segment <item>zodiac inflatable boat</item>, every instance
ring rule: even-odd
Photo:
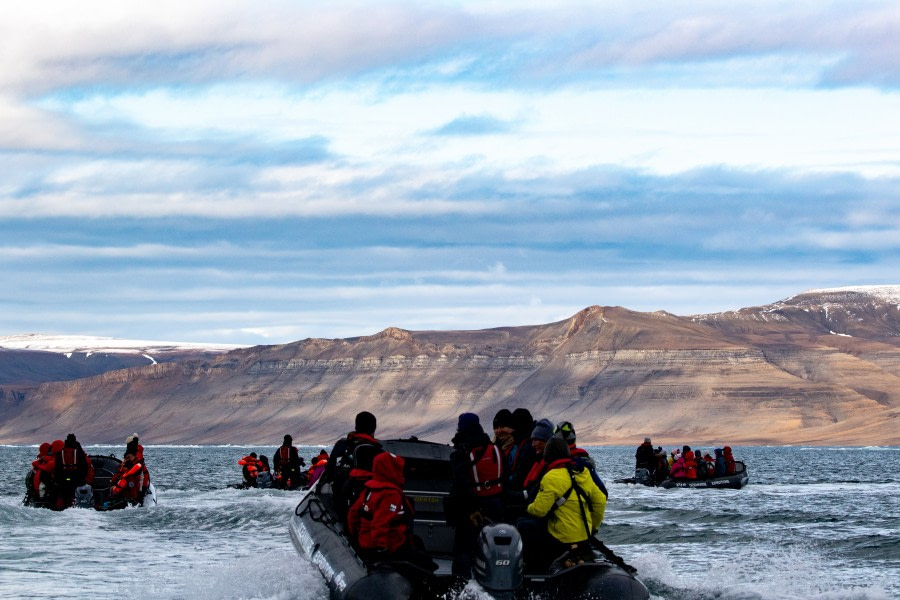
[[[327,581],[332,598],[342,600],[404,600],[414,598],[435,598],[454,590],[460,590],[467,582],[451,574],[453,539],[453,530],[444,521],[444,502],[450,487],[450,446],[412,439],[382,441],[384,450],[405,458],[406,493],[415,506],[414,532],[439,568],[434,573],[408,562],[387,562],[368,564],[357,554],[335,512],[330,484],[326,483],[310,490],[296,508],[289,524],[290,536],[298,552],[318,567]],[[594,560],[566,569],[531,574],[523,569],[521,536],[514,526],[501,523],[485,526],[480,533],[478,553],[473,571],[475,581],[492,596],[505,599],[543,597],[550,598],[612,600],[648,600],[648,589],[635,577],[634,570],[611,552],[598,540],[594,540]]]

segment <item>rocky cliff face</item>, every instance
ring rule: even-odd
[[[900,444],[900,310],[881,293],[843,290],[808,293],[771,305],[720,314],[680,317],[666,313],[639,313],[618,307],[590,307],[561,322],[538,326],[450,332],[389,329],[373,336],[339,340],[310,339],[284,345],[241,349],[206,360],[161,364],[116,371],[73,381],[44,384],[5,410],[8,417],[0,427],[0,442],[35,443],[74,431],[86,442],[119,442],[136,430],[147,443],[278,443],[287,432],[299,443],[326,444],[349,431],[357,411],[370,410],[378,416],[380,437],[413,436],[449,441],[459,412],[477,412],[488,426],[499,407],[527,407],[536,418],[573,421],[581,443],[636,444],[647,434],[660,444]]]

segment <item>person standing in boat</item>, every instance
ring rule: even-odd
[[[401,457],[382,451],[373,458],[371,477],[364,483],[362,491],[347,513],[347,529],[360,551],[361,557],[368,562],[406,561],[434,571],[437,567],[425,553],[415,547],[413,533],[414,507],[403,490],[405,460]]]
[[[452,481],[445,505],[445,516],[448,524],[454,528],[452,573],[468,579],[471,575],[472,564],[476,553],[478,534],[485,521],[500,522],[504,516],[502,500],[504,467],[503,456],[484,431],[476,413],[463,413],[458,418],[457,432],[452,439],[453,450],[449,457]]]
[[[654,476],[658,462],[650,437],[645,437],[643,442],[637,449],[635,453],[635,470],[646,469],[649,473],[651,480]]]
[[[542,564],[537,569],[556,561],[567,567],[583,562],[591,553],[590,539],[596,534],[603,520],[607,498],[593,480],[585,467],[571,459],[568,445],[559,434],[554,434],[546,444],[543,459],[549,463],[549,468],[541,480],[538,493],[527,509],[528,514],[538,518],[545,518],[548,536],[537,554]]]
[[[301,473],[301,462],[297,448],[292,445],[292,435],[286,434],[283,439],[283,443],[275,452],[273,459],[273,464],[275,475],[275,479],[279,487],[286,489],[295,489],[305,483],[304,479]]]
[[[331,482],[335,507],[341,518],[345,517],[350,506],[354,504],[362,491],[365,484],[372,476],[374,458],[383,451],[381,444],[374,436],[377,428],[377,420],[374,414],[367,411],[361,411],[356,415],[353,430],[334,444],[323,473],[319,479],[319,486]]]
[[[76,488],[83,485],[93,483],[94,471],[92,463],[73,433],[69,433],[62,447],[54,456],[54,479],[57,489],[57,505],[61,510],[70,506],[74,503]]]

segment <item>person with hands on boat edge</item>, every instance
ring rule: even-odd
[[[143,504],[144,495],[150,483],[149,473],[142,461],[138,460],[133,447],[127,447],[122,462],[111,479],[112,484],[110,500],[123,499],[132,505]]]
[[[569,448],[564,439],[557,433],[547,441],[544,451],[544,460],[549,463],[548,470],[541,480],[538,492],[533,502],[526,507],[528,514],[538,518],[545,518],[548,535],[538,554],[543,565],[552,563],[560,568],[566,568],[585,562],[585,557],[592,557],[590,540],[597,532],[602,522],[607,500],[584,466],[577,463],[570,457]]]
[[[472,564],[476,553],[479,532],[486,521],[499,522],[503,519],[502,488],[504,471],[503,456],[484,431],[476,414],[464,413],[458,416],[457,432],[452,439],[453,450],[449,457],[452,478],[449,493],[445,501],[445,516],[447,523],[454,528],[452,573],[468,579],[471,575]]]
[[[255,452],[252,452],[248,455],[243,457],[237,461],[237,464],[242,466],[242,473],[244,486],[250,488],[254,488],[258,487],[257,479],[261,464]]]
[[[403,458],[383,451],[373,458],[371,477],[365,482],[361,493],[347,513],[347,526],[349,534],[355,541],[362,558],[368,562],[401,561],[409,562],[427,570],[434,571],[437,567],[423,550],[414,542],[413,529],[414,507],[403,491],[405,462]]]
[[[77,488],[83,485],[93,483],[94,477],[94,471],[92,463],[73,433],[69,433],[62,447],[54,454],[54,479],[57,489],[57,503],[59,508],[66,508],[74,503]]]
[[[377,418],[369,411],[361,411],[356,415],[353,430],[334,444],[323,473],[319,479],[318,486],[331,482],[335,508],[342,520],[355,502],[361,493],[366,482],[372,477],[373,459],[383,451],[381,444],[374,436],[377,426]]]
[[[275,479],[277,487],[290,490],[295,489],[305,484],[305,479],[301,473],[301,460],[297,448],[292,445],[292,435],[286,434],[283,439],[283,443],[275,452],[273,459],[273,467],[275,475]]]

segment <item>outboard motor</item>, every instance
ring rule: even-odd
[[[652,485],[651,477],[649,469],[644,468],[639,468],[635,470],[635,483],[639,484],[648,485]]]
[[[522,539],[517,529],[512,525],[500,523],[483,527],[479,535],[477,553],[473,570],[476,581],[487,591],[498,598],[511,597],[516,589],[520,587],[524,580],[524,565],[522,553]]]
[[[89,484],[85,484],[75,489],[75,506],[82,508],[94,508],[94,498],[93,489]]]

